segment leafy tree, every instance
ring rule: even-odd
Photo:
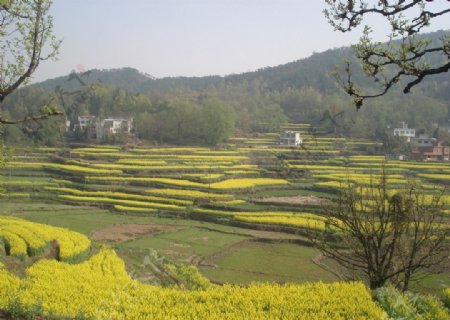
[[[411,153],[411,147],[409,142],[408,142],[406,137],[396,136],[395,136],[391,133],[386,133],[383,138],[382,143],[383,141],[383,148],[385,152],[385,153],[392,154],[403,154],[410,155]]]
[[[49,12],[52,1],[48,0],[0,0],[0,102],[2,104],[5,98],[29,80],[41,61],[54,58],[58,52],[60,42],[56,40],[52,33],[53,29],[53,22]],[[0,114],[0,123],[5,124],[11,124],[46,118],[51,115],[57,115],[62,113],[56,110],[55,106],[49,103],[41,109],[41,114],[32,116],[28,115],[21,119],[10,120],[5,118]]]
[[[341,190],[341,194],[335,206],[327,212],[326,223],[334,234],[334,239],[328,235],[313,240],[325,255],[333,259],[353,273],[353,277],[363,276],[368,282],[371,288],[378,288],[391,283],[403,290],[407,290],[412,278],[416,275],[442,263],[448,256],[450,247],[446,241],[446,237],[449,233],[440,209],[442,208],[441,199],[442,191],[427,195],[415,185],[411,184],[404,191],[393,194],[389,192],[387,176],[384,172],[379,182],[372,181],[368,186],[346,184]]]
[[[361,107],[365,99],[379,97],[385,94],[397,84],[401,83],[404,93],[409,93],[411,89],[427,77],[438,74],[448,72],[450,68],[450,36],[444,34],[439,41],[434,42],[418,34],[425,27],[430,25],[435,18],[450,13],[450,8],[440,9],[433,9],[429,1],[417,0],[389,0],[377,1],[373,4],[366,0],[326,0],[328,7],[324,12],[330,23],[337,31],[348,32],[361,25],[365,17],[369,15],[377,15],[385,18],[391,30],[388,43],[375,42],[371,38],[372,29],[365,25],[363,33],[358,44],[353,47],[357,57],[362,63],[362,68],[365,74],[379,85],[379,92],[373,93],[363,93],[353,80],[353,71],[350,66],[350,62],[346,61],[346,75],[344,79],[337,72],[335,75],[339,83],[348,94],[353,97],[357,110]]]
[[[195,141],[197,136],[199,135],[198,116],[198,111],[197,106],[189,102],[176,100],[172,102],[163,110],[157,114],[157,120],[163,124],[159,128],[160,132],[158,134],[161,138],[162,141],[167,142],[181,144],[188,142]]]
[[[234,128],[235,117],[234,112],[230,105],[217,99],[208,99],[203,102],[201,106],[201,112],[202,134],[204,143],[214,146],[222,142],[226,142],[233,132]]]
[[[287,122],[287,118],[284,114],[282,109],[281,109],[279,104],[268,104],[270,105],[265,105],[261,107],[254,113],[253,117],[252,130],[258,132],[279,132],[280,128],[283,123]]]
[[[153,118],[151,114],[147,112],[142,112],[140,113],[139,113],[134,121],[135,130],[137,138],[148,140],[152,139],[152,133],[154,129],[153,126]]]
[[[39,122],[39,127],[36,131],[36,135],[34,141],[38,144],[49,146],[55,146],[61,141],[64,130],[63,125],[65,125],[53,117],[48,119],[44,119]]]
[[[315,89],[311,87],[304,87],[299,90],[295,90],[289,89],[286,93],[282,95],[282,99],[281,106],[284,112],[292,121],[297,122],[303,122],[309,119],[316,118],[320,116],[321,110],[323,110],[323,96],[320,92]]]

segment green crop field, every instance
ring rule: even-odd
[[[242,283],[246,284],[256,281],[266,281],[270,282],[274,281],[282,283],[286,282],[331,281],[336,281],[338,278],[331,273],[317,266],[311,261],[320,253],[316,249],[291,243],[268,243],[247,241],[239,243],[216,255],[210,258],[209,263],[218,266],[215,268],[205,268],[201,270],[203,274],[215,282],[226,283]]]

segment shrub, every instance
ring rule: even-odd
[[[375,290],[375,297],[382,307],[387,313],[389,317],[393,319],[424,320],[446,320],[450,319],[450,315],[449,311],[445,309],[444,305],[436,297],[428,295],[421,295],[408,292],[409,293],[402,293],[391,287],[385,287]]]

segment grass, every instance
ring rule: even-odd
[[[275,243],[245,242],[231,248],[223,254],[212,258],[211,262],[217,264],[218,268],[206,269],[200,271],[206,276],[213,281],[224,283],[232,283],[247,284],[253,281],[297,282],[318,281],[337,281],[336,277],[332,274],[313,263],[311,259],[319,254],[319,251],[315,249],[290,243]]]
[[[188,227],[181,230],[174,232],[158,234],[154,236],[143,237],[123,243],[118,247],[131,248],[140,248],[138,249],[152,248],[176,260],[188,260],[197,257],[204,257],[219,252],[225,247],[249,238],[248,236],[236,234],[231,234],[195,227]]]
[[[66,205],[29,202],[30,203],[8,202],[1,202],[0,214],[5,215],[12,215],[35,222],[53,225],[53,226],[64,227],[88,235],[95,229],[106,226],[127,221],[133,223],[145,220],[141,217],[128,217],[112,213],[106,210],[90,207],[85,207]]]
[[[429,273],[424,276],[420,276],[417,281],[412,281],[410,288],[412,291],[416,291],[426,293],[433,294],[437,296],[442,296],[444,288],[450,288],[450,269],[445,272],[439,273]]]

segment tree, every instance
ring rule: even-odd
[[[450,8],[442,9],[434,9],[428,1],[418,0],[380,0],[372,5],[366,0],[326,0],[328,7],[324,12],[330,23],[337,31],[348,32],[361,25],[365,17],[371,15],[377,15],[385,18],[390,27],[391,32],[387,43],[375,42],[371,38],[372,29],[366,25],[358,44],[353,47],[357,57],[362,63],[363,72],[380,87],[380,91],[372,94],[364,94],[353,81],[350,62],[346,61],[345,71],[347,76],[343,79],[336,71],[335,75],[339,83],[348,94],[353,97],[357,110],[361,107],[365,99],[378,97],[385,94],[400,82],[404,93],[409,93],[411,89],[427,77],[450,71],[450,35],[444,34],[439,41],[433,41],[418,34],[423,28],[430,25],[435,18],[450,13]]]
[[[201,127],[203,142],[209,145],[214,146],[218,145],[219,143],[226,142],[232,134],[234,129],[235,117],[232,107],[223,101],[216,99],[208,99],[202,102],[200,111],[201,113]]]
[[[264,105],[257,109],[253,115],[252,130],[256,132],[278,132],[282,124],[287,122],[287,118],[284,114],[279,104],[273,103]]]
[[[49,14],[49,10],[52,3],[52,0],[0,0],[0,96],[0,108],[5,98],[29,80],[41,61],[51,59],[56,57],[60,43],[55,38],[53,34],[53,25],[52,18]],[[20,119],[11,120],[4,117],[0,113],[0,124],[13,124],[46,118],[50,116],[62,114],[50,102],[41,108],[41,114],[31,116],[29,115]]]
[[[345,187],[341,189],[341,194],[336,204],[327,214],[326,223],[334,236],[326,234],[314,241],[324,254],[337,262],[358,277],[362,275],[368,282],[372,289],[391,283],[403,290],[407,290],[411,279],[420,272],[429,270],[433,267],[437,266],[448,257],[450,247],[445,239],[449,233],[441,211],[441,202],[442,190],[427,195],[411,183],[404,191],[394,193],[388,190],[388,183],[387,176],[384,172],[378,182],[372,181],[368,187],[347,183]]]

